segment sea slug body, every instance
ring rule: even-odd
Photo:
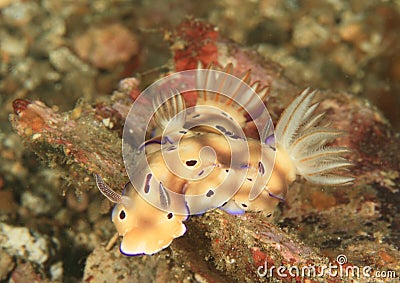
[[[250,72],[245,73],[237,83],[231,74],[233,67],[230,63],[224,70],[216,75],[212,69],[198,69],[196,84],[199,90],[196,106],[190,110],[186,108],[184,97],[178,91],[168,98],[161,94],[153,101],[154,114],[153,119],[154,128],[149,130],[149,137],[137,150],[145,154],[135,162],[134,185],[129,183],[123,195],[118,194],[105,184],[99,174],[95,176],[97,185],[102,194],[116,204],[111,217],[119,234],[123,237],[120,249],[122,253],[128,255],[153,254],[169,246],[173,239],[182,236],[186,230],[184,222],[189,215],[199,214],[211,209],[219,208],[233,214],[242,214],[248,211],[263,211],[267,215],[271,215],[277,204],[285,199],[289,188],[298,175],[315,184],[330,185],[345,185],[352,182],[353,178],[346,176],[346,168],[352,164],[342,156],[350,150],[343,147],[326,146],[331,141],[344,133],[335,129],[319,126],[319,121],[323,118],[323,114],[314,114],[319,103],[311,104],[316,91],[305,90],[293,100],[282,114],[276,126],[274,135],[272,123],[266,123],[258,139],[245,136],[243,129],[249,118],[254,120],[268,112],[265,107],[261,110],[257,100],[264,101],[268,88],[262,88],[258,81],[250,85]],[[224,96],[228,91],[230,96]]]

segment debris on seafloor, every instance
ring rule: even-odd
[[[53,248],[58,244],[50,242],[52,241],[43,236],[35,232],[31,233],[28,228],[24,227],[14,227],[0,222],[0,239],[2,244],[2,248],[9,254],[15,256],[24,256],[27,260],[35,263],[40,265],[46,262],[51,254],[57,251]]]
[[[40,266],[49,265],[49,272],[53,281],[59,281],[62,277],[63,269],[61,261],[53,262],[49,259],[59,251],[60,244],[56,238],[50,238],[35,231],[30,230],[26,227],[17,227],[5,224],[6,223],[0,223],[0,238],[1,246],[0,253],[1,257],[0,264],[0,280],[3,280],[7,278],[8,273],[12,271],[11,278],[14,282],[25,282],[41,278],[41,277],[37,272],[32,269],[32,266]],[[14,271],[15,264],[11,257],[23,259],[28,263],[22,264],[18,264]]]
[[[94,66],[101,69],[107,69],[111,70],[117,66],[117,65],[128,61],[138,54],[139,48],[137,40],[135,35],[125,27],[118,23],[111,24],[107,23],[102,27],[91,28],[87,32],[82,34],[74,40],[74,47],[79,57],[84,60],[89,62]]]
[[[15,265],[12,256],[2,249],[0,249],[0,281],[6,280],[7,277],[10,272],[14,269]]]
[[[347,256],[346,266],[372,266],[376,270],[400,270],[399,238],[398,205],[400,199],[398,181],[400,147],[399,138],[379,112],[367,103],[348,94],[323,91],[318,94],[321,110],[326,112],[326,121],[331,123],[333,127],[347,131],[348,135],[339,139],[334,145],[348,146],[354,152],[348,156],[355,165],[352,172],[358,179],[351,188],[323,188],[303,183],[296,184],[290,191],[280,217],[283,230],[268,222],[261,215],[249,213],[239,217],[218,211],[212,211],[187,221],[188,233],[173,243],[170,249],[153,256],[126,258],[112,251],[107,261],[95,262],[95,258],[104,251],[98,246],[89,257],[84,276],[86,282],[96,282],[107,277],[97,270],[118,265],[114,278],[139,278],[145,280],[177,281],[194,280],[208,282],[256,281],[269,279],[256,272],[265,265],[278,267],[282,265],[302,267],[312,265],[321,268],[330,264],[338,264],[335,260],[339,253]],[[120,188],[127,182],[120,154],[120,131],[126,110],[132,102],[129,94],[139,90],[134,87],[128,94],[116,93],[111,100],[94,106],[81,103],[71,112],[59,113],[37,101],[17,100],[14,104],[14,113],[10,118],[13,127],[28,146],[47,163],[58,170],[63,177],[79,191],[96,190],[91,174],[98,173],[108,177],[106,182]],[[282,75],[282,70],[277,64],[264,60],[254,52],[242,48],[228,40],[221,38],[213,26],[190,18],[169,35],[176,68],[186,70],[199,60],[205,65],[212,63],[222,66],[233,61],[236,74],[251,69],[253,79],[270,86],[270,94],[266,100],[274,122],[299,89]],[[280,275],[275,270],[272,275],[276,280],[291,281],[287,269],[285,273]],[[143,278],[137,274],[145,268],[156,271]],[[329,277],[327,282],[342,282],[347,278]],[[110,130],[109,121],[113,121],[113,126]]]

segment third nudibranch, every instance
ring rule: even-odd
[[[305,90],[292,101],[281,116],[276,126],[274,136],[269,130],[272,124],[264,125],[265,129],[258,138],[246,137],[242,130],[250,118],[246,111],[258,114],[254,94],[263,101],[268,89],[260,87],[259,82],[249,85],[250,79],[249,71],[240,78],[240,82],[251,88],[253,92],[240,93],[240,88],[228,83],[231,77],[232,65],[230,64],[216,76],[210,68],[206,70],[199,68],[196,83],[199,90],[196,106],[187,112],[184,97],[178,92],[168,99],[161,94],[155,101],[152,133],[138,150],[145,153],[145,157],[135,162],[134,169],[135,187],[129,183],[121,196],[104,183],[100,175],[95,175],[98,188],[108,199],[116,204],[112,214],[112,219],[118,232],[123,238],[120,247],[121,252],[126,255],[153,254],[169,246],[173,239],[182,236],[186,230],[184,222],[189,215],[198,214],[213,208],[219,208],[233,214],[242,214],[246,211],[262,211],[270,215],[279,202],[285,199],[288,190],[298,174],[314,184],[329,185],[345,185],[352,182],[353,178],[346,176],[346,168],[352,164],[342,156],[350,151],[346,147],[327,146],[327,143],[342,135],[342,131],[318,125],[324,114],[314,114],[319,103],[311,103],[316,91]],[[236,92],[225,98],[219,93]],[[220,92],[208,91],[217,87]],[[242,97],[239,104],[235,97]]]

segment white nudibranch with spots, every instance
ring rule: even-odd
[[[121,252],[126,255],[153,254],[169,246],[174,239],[183,235],[187,229],[184,222],[189,215],[200,214],[210,209],[219,208],[233,214],[242,214],[246,211],[261,211],[270,216],[277,204],[285,199],[289,186],[296,180],[296,175],[300,175],[310,182],[323,185],[346,185],[352,182],[353,178],[346,176],[346,168],[352,164],[342,156],[350,151],[344,147],[326,146],[343,132],[334,129],[318,125],[324,114],[314,114],[319,103],[312,104],[312,100],[316,92],[306,89],[286,108],[279,120],[274,131],[267,109],[262,105],[268,90],[256,82],[250,85],[250,72],[246,73],[239,79],[231,75],[233,65],[229,64],[222,72],[214,73],[211,68],[206,70],[199,68],[196,74],[197,103],[193,108],[187,108],[183,97],[179,91],[175,91],[169,96],[161,94],[153,99],[154,114],[152,118],[152,127],[147,130],[147,140],[135,149],[142,154],[141,158],[137,156],[127,170],[131,180],[121,196],[105,184],[99,174],[95,176],[97,185],[102,194],[116,204],[112,214],[112,220],[118,232],[123,238],[120,247]],[[259,125],[261,120],[263,124],[258,138],[247,137],[243,129],[248,121]]]

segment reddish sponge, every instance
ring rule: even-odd
[[[177,71],[182,71],[196,68],[200,60],[203,66],[207,66],[211,64],[218,64],[218,50],[216,42],[218,38],[219,34],[214,26],[195,19],[188,19],[177,27],[172,38],[172,49],[174,53],[175,69]]]

